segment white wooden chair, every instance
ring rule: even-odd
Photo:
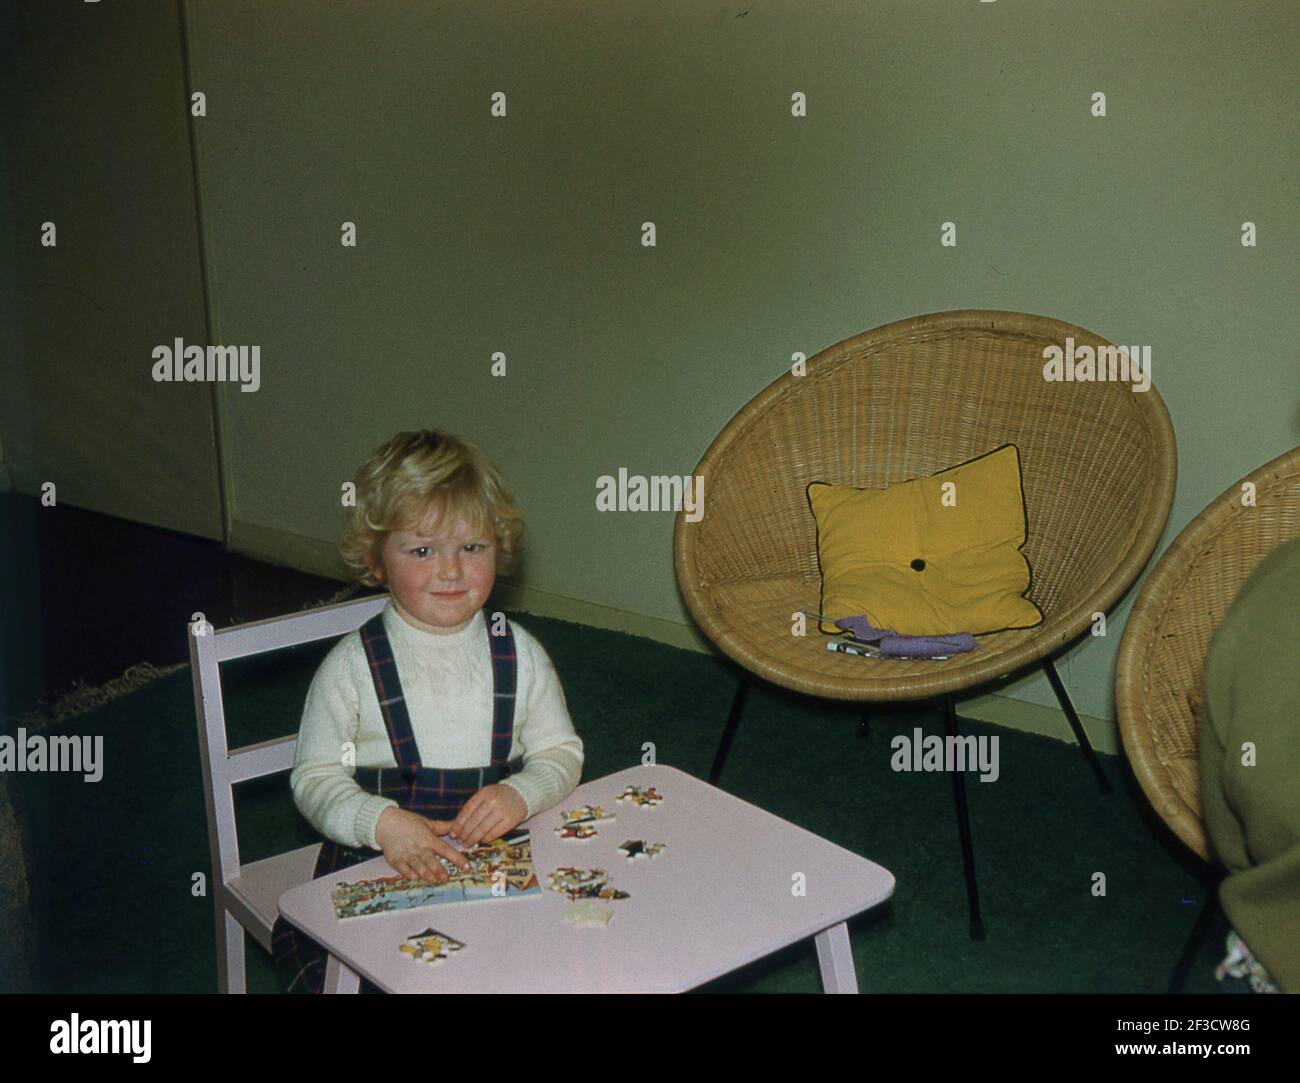
[[[244,930],[252,934],[269,954],[271,947],[271,929],[278,915],[278,900],[284,892],[311,879],[320,849],[319,843],[248,864],[240,863],[232,787],[237,783],[292,769],[298,733],[234,749],[229,749],[219,667],[222,662],[348,634],[384,608],[390,595],[385,594],[214,631],[202,614],[196,614],[188,627],[191,663],[206,802],[212,870],[211,891],[214,902],[219,990],[223,992],[246,993]],[[331,955],[326,972],[325,992],[357,992],[359,976]]]

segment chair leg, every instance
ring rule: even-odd
[[[245,937],[243,928],[233,914],[218,903],[216,915],[218,983],[221,994],[246,994]]]
[[[1167,991],[1172,994],[1181,992],[1189,970],[1202,941],[1212,925],[1219,910],[1218,893],[1217,885],[1210,887],[1208,895],[1182,949]]]
[[[1113,792],[1112,788],[1093,749],[1070,698],[1049,656],[1042,659],[1042,666],[1065,713],[1081,749],[1096,778],[1101,793],[1106,794]]]
[[[973,850],[963,771],[955,769],[952,773],[955,800],[970,914],[970,938],[975,941],[984,941],[985,933],[980,910],[974,862]],[[944,695],[947,734],[951,737],[958,737],[957,719],[952,694]]]
[[[733,739],[749,688],[749,678],[742,674],[708,778],[710,784],[717,785],[727,755]]]

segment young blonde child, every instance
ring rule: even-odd
[[[437,856],[468,865],[449,839],[468,847],[498,837],[573,792],[585,760],[554,667],[541,645],[524,628],[483,612],[498,569],[508,570],[518,553],[522,518],[497,470],[474,445],[438,431],[401,432],[373,453],[355,476],[356,499],[340,550],[362,584],[388,586],[392,595],[384,612],[338,642],[313,677],[303,714],[291,786],[299,810],[326,838],[314,875],[318,877],[374,857],[381,850],[396,873],[442,883],[448,875]],[[326,952],[280,918],[272,933],[276,967],[289,991],[318,992],[323,988]]]

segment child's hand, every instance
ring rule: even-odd
[[[376,839],[389,863],[400,875],[410,878],[420,878],[433,883],[443,883],[449,878],[449,874],[436,855],[441,854],[463,869],[469,867],[469,861],[441,837],[447,830],[437,831],[435,825],[444,821],[434,821],[391,805],[380,815],[376,828]]]
[[[490,785],[482,788],[468,800],[455,820],[448,825],[448,833],[466,846],[473,846],[483,841],[494,840],[514,828],[527,817],[527,805],[523,798],[512,786]]]

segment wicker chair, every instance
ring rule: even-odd
[[[1253,570],[1275,547],[1300,536],[1300,447],[1284,453],[1237,482],[1196,516],[1162,555],[1145,582],[1126,623],[1118,657],[1115,694],[1120,734],[1132,769],[1153,808],[1181,841],[1200,858],[1211,861],[1201,814],[1197,724],[1190,701],[1199,696],[1209,639]],[[1172,985],[1177,989],[1199,939],[1215,911],[1213,892],[1189,938]],[[1243,486],[1248,482],[1255,486],[1255,507],[1242,505]]]
[[[705,636],[748,673],[812,696],[863,702],[944,698],[949,732],[957,732],[952,696],[1038,663],[1043,666],[1104,790],[1106,782],[1050,657],[1074,640],[1122,596],[1147,562],[1168,518],[1176,476],[1175,438],[1165,405],[1154,387],[1140,394],[1117,382],[1047,382],[1043,374],[1043,349],[1052,344],[1109,345],[1085,329],[1043,316],[963,309],[894,322],[837,343],[807,361],[805,375],[784,374],[744,407],[715,438],[694,472],[703,479],[705,514],[696,522],[677,516],[674,538],[675,571],[686,605]],[[819,607],[820,575],[813,520],[804,493],[810,481],[879,489],[957,465],[1010,441],[1019,448],[1029,527],[1024,551],[1033,570],[1030,596],[1045,614],[1039,627],[981,636],[976,651],[943,661],[863,661],[829,653],[813,621],[805,637],[792,636],[792,614]],[[982,936],[962,772],[953,772],[974,939]],[[742,707],[748,681],[742,678],[710,777],[717,779]]]

